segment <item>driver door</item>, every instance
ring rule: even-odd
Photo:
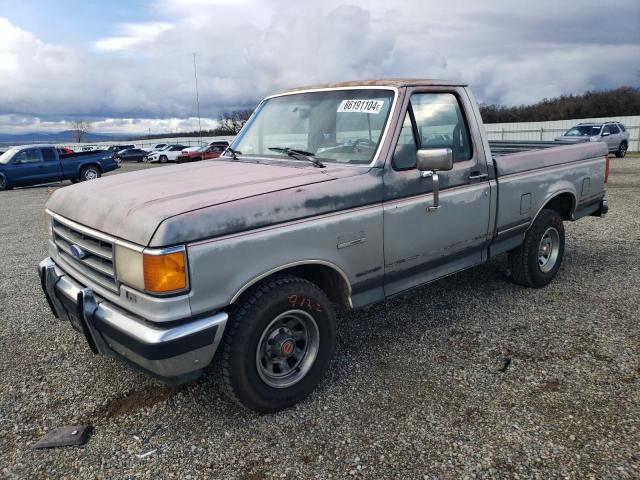
[[[480,263],[485,259],[486,246],[489,239],[491,190],[483,145],[473,140],[482,138],[476,121],[466,121],[473,116],[473,107],[464,89],[435,90],[431,87],[430,91],[409,90],[406,97],[404,122],[398,137],[392,160],[385,165],[384,238],[385,280],[385,295],[389,296],[435,279]],[[423,178],[416,167],[416,153],[418,148],[450,148],[453,153],[453,170],[439,172],[439,209],[431,209],[434,203],[433,178]]]

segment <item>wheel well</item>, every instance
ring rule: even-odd
[[[294,275],[307,280],[315,284],[325,292],[331,301],[346,308],[350,307],[350,299],[351,289],[347,279],[342,273],[328,265],[315,263],[292,266],[275,271],[266,276],[259,279],[260,282],[277,274],[287,274]],[[242,294],[246,291],[252,284],[244,288]],[[254,284],[259,282],[257,280]]]
[[[575,200],[573,195],[569,192],[565,192],[558,195],[549,200],[543,207],[543,209],[550,209],[555,211],[561,216],[563,220],[571,220],[571,216],[574,209],[575,204]]]
[[[101,168],[99,164],[93,163],[89,163],[81,166],[80,171],[81,173],[85,168],[90,167],[96,167],[101,173]]]

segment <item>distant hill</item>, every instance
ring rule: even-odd
[[[0,144],[11,144],[48,143],[75,143],[74,135],[73,131],[68,130],[57,132],[35,132],[20,134],[8,134],[0,133]],[[83,135],[83,143],[105,142],[121,140],[131,137],[131,135],[90,133]]]
[[[480,110],[484,123],[530,122],[590,118],[640,115],[640,88],[622,87],[614,90],[596,92],[588,91],[581,95],[565,95],[550,99],[544,99],[533,105],[509,107],[501,105],[481,105]]]

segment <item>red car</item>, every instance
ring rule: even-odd
[[[179,163],[197,161],[207,159],[219,158],[224,151],[228,147],[229,143],[225,141],[220,141],[218,142],[213,142],[194,151],[182,152],[176,161]]]
[[[71,149],[66,147],[59,147],[55,148],[57,149],[59,155],[72,155],[75,153],[74,150]]]

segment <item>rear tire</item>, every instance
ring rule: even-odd
[[[80,175],[80,181],[84,181],[93,180],[99,178],[101,175],[100,169],[98,167],[91,165],[82,168]]]
[[[6,177],[0,176],[0,191],[9,190],[13,187],[11,187],[8,186],[5,178]]]
[[[615,156],[619,158],[622,158],[626,156],[627,149],[628,147],[627,142],[623,141],[620,145],[618,150],[615,152]]]
[[[508,260],[512,279],[517,284],[529,287],[538,288],[545,286],[551,282],[556,275],[562,262],[564,252],[565,240],[564,226],[560,215],[553,210],[543,209],[527,232],[523,244],[519,247],[509,252]]]
[[[230,398],[245,407],[260,413],[271,413],[287,408],[302,400],[312,392],[325,374],[335,349],[336,337],[335,318],[332,305],[325,293],[316,285],[304,279],[290,275],[277,275],[261,282],[243,295],[230,316],[222,342],[222,354],[217,367],[221,369],[224,388]]]

